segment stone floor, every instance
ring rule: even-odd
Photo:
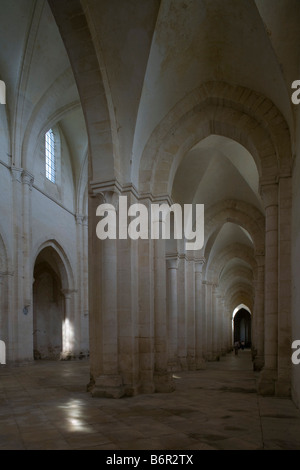
[[[230,354],[215,363],[208,363],[206,369],[201,371],[181,372],[174,375],[177,390],[170,394],[145,395],[117,400],[93,398],[85,390],[89,377],[88,362],[46,362],[40,361],[21,367],[0,365],[0,450],[8,449],[13,450],[23,449],[44,450],[69,449],[142,450],[197,450],[230,449],[234,450],[275,449],[300,450],[300,413],[289,399],[259,397],[256,393],[256,376],[251,367],[250,352],[245,350],[236,357]]]

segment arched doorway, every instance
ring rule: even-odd
[[[242,309],[238,310],[234,317],[233,324],[234,322],[234,342],[238,341],[245,345],[247,348],[251,347],[251,314],[244,308],[240,308]]]
[[[66,294],[68,286],[68,276],[63,262],[56,249],[51,244],[41,250],[36,259],[34,267],[33,298],[33,351],[34,359],[58,359],[62,358],[67,348],[69,349],[69,331],[71,327],[71,320],[68,316],[66,304]],[[65,330],[68,324],[68,331]]]

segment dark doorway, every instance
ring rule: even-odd
[[[241,308],[236,314],[234,318],[234,342],[238,341],[242,343],[243,342],[246,348],[247,347],[251,347],[251,316],[249,312],[243,308]]]
[[[53,268],[55,264],[50,265],[47,261],[47,255],[50,260],[51,248],[43,250],[37,258],[34,271],[33,298],[33,325],[34,359],[60,359],[62,348],[62,332],[64,316],[64,300],[61,292],[62,288],[60,278],[57,272]]]

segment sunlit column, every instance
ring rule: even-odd
[[[82,326],[83,306],[84,293],[83,270],[83,258],[84,254],[83,245],[83,224],[84,216],[77,213],[76,218],[77,240],[77,284],[78,286],[76,307],[77,307],[74,313],[74,327],[76,334],[76,342],[75,349],[77,355],[82,349],[81,347],[82,343],[82,336],[83,330]]]
[[[74,326],[72,320],[71,301],[72,291],[67,289],[63,289],[62,293],[64,297],[64,311],[63,330],[62,334],[63,338],[63,345],[62,357],[65,358],[71,357],[73,352],[74,332]]]

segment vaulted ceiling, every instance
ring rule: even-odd
[[[1,0],[0,33],[0,64],[0,77],[7,85],[7,114],[5,118],[1,109],[0,131],[8,133],[1,157],[10,164],[7,154],[17,166],[35,165],[24,149],[32,156],[38,136],[52,123],[59,123],[67,141],[72,159],[72,169],[76,189],[85,163],[89,136],[91,145],[91,111],[87,112],[87,100],[83,99],[80,77],[84,70],[85,80],[90,79],[90,89],[99,85],[92,74],[94,53],[101,78],[101,90],[107,110],[108,127],[112,135],[112,149],[108,161],[117,155],[120,161],[119,170],[123,183],[138,185],[140,163],[147,144],[161,123],[176,109],[180,121],[180,104],[196,90],[207,83],[217,81],[251,90],[270,100],[286,121],[294,145],[297,112],[291,102],[291,83],[300,76],[300,0],[48,0]],[[208,212],[223,201],[241,201],[263,215],[264,210],[259,192],[259,173],[251,153],[237,141],[213,133],[186,148],[170,176],[171,195],[175,201],[183,203],[204,203]],[[229,246],[244,246],[246,251],[254,242],[245,228],[224,219],[224,226],[211,233],[214,242],[206,242],[210,256],[215,257]],[[230,270],[234,264],[241,274],[250,268],[242,258],[226,267],[220,266],[220,273]],[[78,45],[72,43],[72,31],[76,31],[82,54],[80,63],[75,61]],[[101,163],[101,148],[99,154],[99,171],[105,171],[107,163]],[[99,138],[107,131],[98,126]],[[86,29],[89,33],[90,43],[84,41]],[[95,114],[98,101],[94,100]],[[195,133],[196,129],[191,127],[190,132]]]

